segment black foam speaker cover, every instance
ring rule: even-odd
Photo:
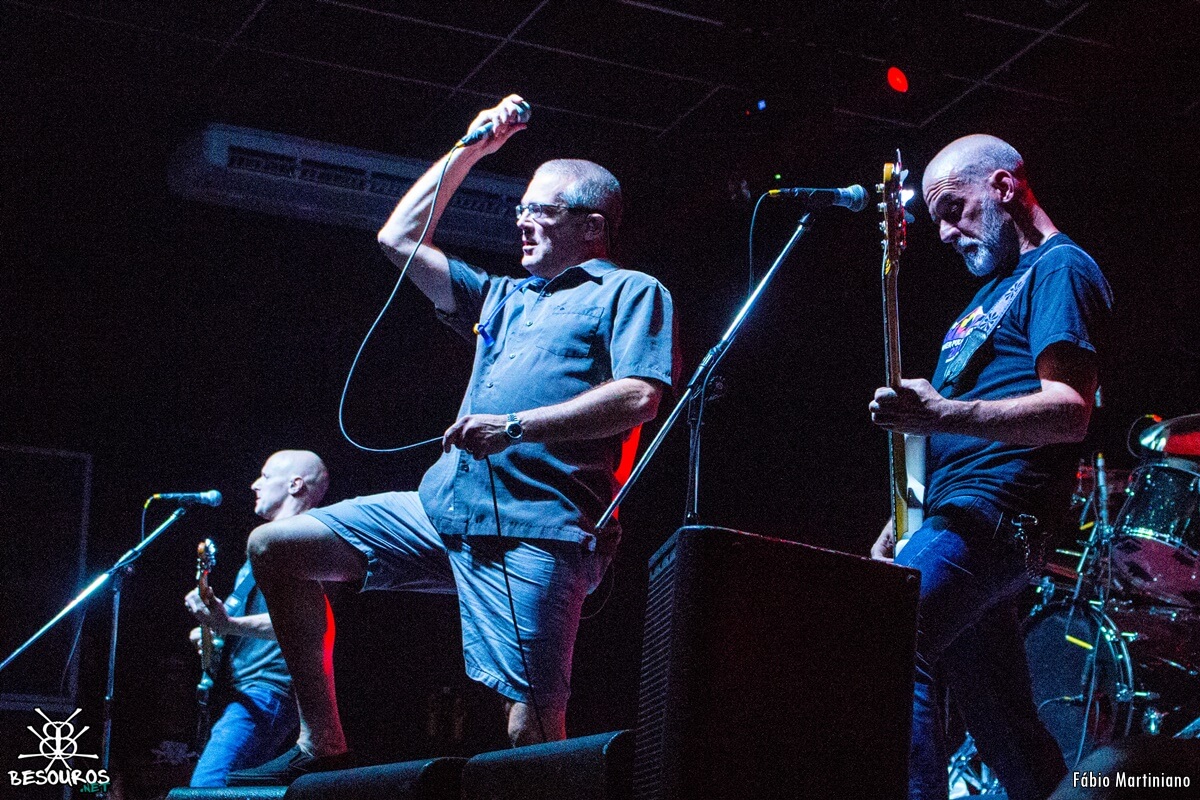
[[[630,796],[633,748],[633,737],[631,731],[620,731],[478,755],[468,762],[463,773],[463,800],[627,800]]]
[[[307,775],[297,779],[289,788],[285,800],[460,800],[461,775],[466,759],[445,757]]]
[[[905,797],[911,720],[919,572],[860,557],[721,528],[684,527],[652,557],[644,636],[633,793],[640,800],[780,800],[860,797],[875,800]]]

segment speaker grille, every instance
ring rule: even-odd
[[[646,613],[640,681],[639,714],[635,746],[634,797],[640,800],[660,800],[663,796],[663,757],[665,718],[670,673],[673,611],[676,592],[676,539],[672,538],[657,554],[651,566]]]

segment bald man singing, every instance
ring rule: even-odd
[[[249,561],[240,568],[233,592],[223,601],[212,595],[202,599],[195,589],[184,600],[193,616],[225,640],[222,664],[217,680],[217,692],[227,701],[190,779],[192,787],[225,787],[229,772],[257,764],[278,754],[298,728],[298,711],[292,692],[292,683],[261,592],[257,589]],[[255,493],[255,513],[264,520],[275,521],[297,516],[317,506],[328,488],[329,476],[323,461],[311,451],[286,450],[270,455],[250,489]],[[192,642],[199,642],[199,627],[191,631]]]
[[[1031,191],[1022,157],[1012,146],[994,136],[974,135],[955,140],[936,155],[923,175],[923,195],[942,241],[952,246],[982,285],[946,335],[933,380],[904,380],[899,391],[881,387],[869,407],[874,423],[891,430],[928,436],[925,520],[894,560],[922,572],[909,798],[946,800],[948,759],[940,718],[938,680],[948,686],[984,761],[997,773],[1012,800],[1047,798],[1066,771],[1061,752],[1037,716],[1013,598],[1026,585],[1038,551],[1032,519],[1066,507],[1075,447],[1085,437],[1098,380],[1097,346],[1112,305],[1110,289],[1094,260],[1054,225]],[[889,558],[894,545],[890,521],[871,552],[876,558]]]

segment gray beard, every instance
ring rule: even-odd
[[[990,276],[1001,266],[1019,255],[1019,248],[1016,234],[1011,223],[1006,221],[1000,214],[995,203],[988,200],[984,206],[982,221],[982,239],[961,237],[956,244],[956,248],[962,257],[968,269],[974,276],[982,278]]]

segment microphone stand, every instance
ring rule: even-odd
[[[685,513],[685,525],[699,524],[699,509],[700,426],[708,380],[723,357],[763,292],[795,245],[809,228],[810,213],[805,213],[798,222],[795,230],[720,339],[708,352],[697,368],[675,406],[632,470],[629,477],[595,525],[601,531],[612,519],[616,509],[633,487],[686,406],[689,410],[690,445],[689,456],[688,491]]]
[[[177,521],[187,510],[181,505],[175,509],[167,519],[134,547],[121,556],[112,566],[100,575],[31,637],[0,663],[1,671],[77,607],[86,602],[107,582],[112,578],[113,590],[112,619],[108,658],[106,690],[103,713],[103,730],[101,760],[101,768],[107,771],[110,763],[112,718],[114,699],[116,657],[121,589],[124,577],[132,572],[132,564],[154,540]],[[96,794],[98,798],[107,797],[107,790]]]

